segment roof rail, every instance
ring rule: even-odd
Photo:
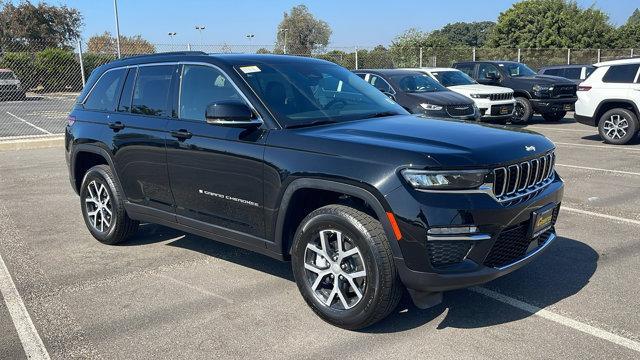
[[[125,60],[132,59],[149,57],[150,58],[161,56],[182,55],[206,55],[208,54],[202,51],[176,51],[174,52],[164,52],[148,54],[137,55],[125,57],[117,60]]]

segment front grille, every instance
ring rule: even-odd
[[[553,178],[554,173],[555,155],[553,151],[540,157],[523,162],[504,167],[500,167],[493,170],[494,177],[493,186],[493,191],[496,198],[501,202],[512,201],[530,194],[540,189],[549,183]]]
[[[454,117],[461,116],[468,116],[473,115],[475,111],[472,105],[449,105],[451,106],[446,106],[446,110],[449,115],[450,116]]]
[[[433,267],[437,268],[462,262],[465,258],[472,246],[471,241],[427,241],[427,249],[430,261]]]
[[[527,251],[532,241],[537,241],[537,247],[543,246],[548,240],[551,235],[554,231],[554,226],[557,220],[559,210],[559,206],[554,209],[551,228],[534,239],[528,238],[529,232],[530,220],[506,229],[501,232],[485,260],[484,265],[491,267],[502,267],[513,263],[527,255]]]
[[[0,91],[15,91],[17,89],[17,85],[9,84],[2,84],[4,85],[0,85]]]
[[[561,86],[554,86],[552,97],[576,97],[576,92],[577,86],[575,85],[563,85]]]
[[[501,114],[501,110],[502,108],[506,108],[507,110],[507,114],[511,114],[513,111],[514,105],[510,104],[506,104],[508,105],[495,105],[491,106],[491,115],[495,115],[493,116],[500,115],[504,115],[506,114]]]
[[[509,100],[513,98],[513,93],[501,93],[497,94],[490,94],[489,97],[490,100],[493,101]]]

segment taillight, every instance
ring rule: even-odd
[[[578,86],[577,91],[589,91],[592,87],[590,86]]]
[[[69,115],[67,118],[68,124],[70,126],[74,124],[76,120],[76,117],[74,116]]]

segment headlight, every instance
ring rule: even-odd
[[[435,105],[433,104],[423,103],[419,105],[423,108],[423,109],[431,111],[438,111],[443,109],[443,106]]]
[[[532,89],[537,92],[544,91],[553,91],[554,87],[553,85],[545,85],[535,84]]]
[[[490,95],[488,94],[470,94],[470,97],[473,98],[489,98]]]
[[[475,170],[429,171],[423,170],[405,169],[400,172],[407,182],[417,189],[448,190],[453,190],[474,189],[479,187],[485,183],[485,178],[488,173],[488,170]]]

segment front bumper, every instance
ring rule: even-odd
[[[396,216],[403,237],[398,243],[403,256],[394,258],[401,279],[408,288],[420,291],[437,292],[478,285],[507,274],[527,264],[540,255],[556,240],[557,236],[553,227],[535,239],[526,237],[525,241],[536,241],[522,255],[505,263],[497,264],[492,259],[499,246],[505,246],[505,236],[518,227],[529,227],[532,212],[553,204],[559,207],[563,194],[564,184],[556,174],[554,180],[544,188],[533,198],[513,206],[503,206],[487,194],[476,193],[472,194],[457,193],[426,193],[403,187],[396,189],[386,197]],[[472,241],[462,261],[439,266],[434,261],[433,240],[427,240],[427,228],[466,226],[477,226],[479,233],[490,235],[480,241]]]
[[[562,98],[553,98],[535,99],[531,99],[530,102],[533,108],[534,112],[541,114],[557,112],[566,111],[573,111],[575,108],[574,104],[577,100],[577,97],[564,97]]]
[[[507,119],[512,117],[515,105],[515,100],[506,100],[494,101],[487,99],[473,99],[477,106],[479,110],[482,120],[494,120]],[[503,110],[507,110],[506,114]]]

